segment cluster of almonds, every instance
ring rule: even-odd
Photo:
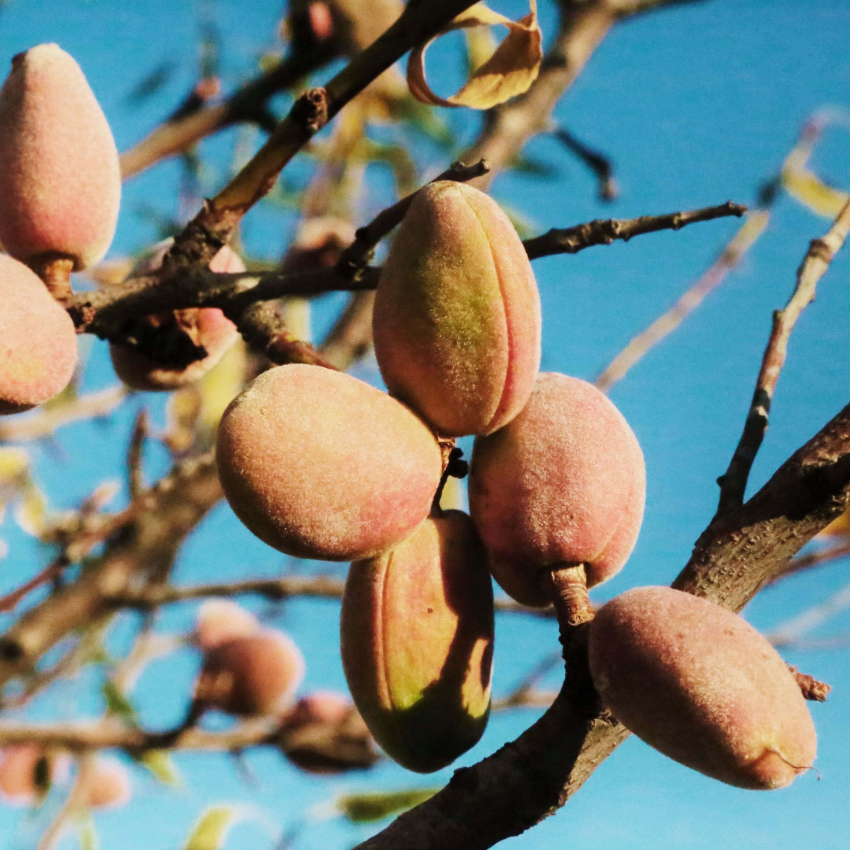
[[[23,743],[5,748],[0,755],[0,799],[6,804],[16,806],[32,806],[42,800],[53,784],[64,780],[69,773],[70,759],[67,753],[54,751],[37,744]],[[129,777],[123,765],[114,758],[98,756],[88,772],[84,801],[86,806],[93,809],[117,808],[129,802],[132,791]]]
[[[431,771],[448,764],[480,739],[489,713],[493,629],[492,575],[513,598],[533,606],[560,600],[558,588],[570,584],[577,599],[622,569],[635,543],[644,511],[645,473],[641,451],[629,426],[608,399],[584,381],[557,374],[539,374],[541,316],[536,284],[522,244],[506,216],[489,197],[467,186],[441,181],[418,193],[393,244],[378,287],[374,321],[375,351],[390,395],[343,374],[308,365],[283,366],[267,371],[230,405],[220,425],[217,447],[219,471],[228,501],[247,527],[266,543],[296,557],[353,561],[342,605],[342,657],[353,698],[373,734],[392,757],[412,770]],[[73,323],[46,285],[59,292],[69,273],[99,261],[112,239],[120,201],[118,157],[108,125],[77,63],[55,45],[42,45],[16,57],[0,95],[0,240],[10,256],[0,256],[0,413],[17,412],[45,401],[68,384],[77,360]],[[607,708],[637,735],[676,760],[731,784],[761,788],[785,786],[815,759],[815,732],[796,681],[769,644],[737,617],[711,604],[665,588],[641,588],[605,605],[588,627],[592,679]],[[201,377],[237,337],[234,327],[218,310],[203,308],[141,318],[125,345],[111,348],[115,368],[125,381],[142,389],[170,389]],[[290,648],[268,634],[250,634],[207,648],[196,699],[235,714],[266,713],[296,681]],[[474,434],[469,515],[437,507],[452,438]],[[282,691],[264,681],[273,658],[292,673]],[[237,255],[224,248],[210,266],[224,272],[244,269]],[[246,662],[248,644],[266,647],[261,662]],[[140,271],[155,269],[162,251]]]
[[[216,453],[227,500],[245,525],[266,543],[295,557],[352,561],[341,613],[342,661],[353,698],[375,738],[393,759],[411,770],[430,772],[451,763],[479,739],[488,720],[494,616],[490,576],[515,600],[536,607],[559,601],[560,587],[573,588],[579,623],[592,618],[585,591],[620,571],[636,543],[645,504],[645,468],[638,442],[622,415],[602,393],[584,381],[555,373],[539,373],[541,320],[537,286],[522,243],[506,216],[490,197],[464,184],[437,182],[418,192],[393,243],[378,286],[374,317],[375,352],[390,395],[343,374],[308,365],[281,366],[264,373],[228,407],[220,426]],[[768,788],[786,785],[815,759],[815,731],[796,681],[772,647],[740,618],[708,602],[668,588],[641,588],[605,605],[588,627],[592,678],[606,707],[639,736],[672,758],[719,779],[743,787]],[[470,514],[443,510],[435,497],[446,466],[446,444],[464,435],[476,435],[471,467]]]
[[[263,626],[254,615],[231,600],[218,599],[207,602],[199,609],[192,641],[203,654],[203,662],[194,693],[194,704],[197,709],[213,709],[244,719],[255,717],[275,718],[279,721],[285,755],[292,763],[311,773],[332,773],[350,765],[334,751],[339,744],[360,755],[358,764],[369,764],[373,758],[371,739],[357,711],[347,696],[331,691],[315,691],[295,700],[295,694],[303,679],[305,668],[303,657],[296,644],[281,631]]]
[[[0,319],[0,414],[17,413],[44,402],[63,390],[72,377],[78,357],[73,322],[56,298],[66,293],[69,272],[87,269],[101,260],[113,239],[120,205],[121,179],[117,149],[107,121],[76,61],[54,44],[44,44],[14,57],[10,73],[0,92],[0,241],[9,255],[0,255],[0,298],[4,304]],[[117,375],[130,386],[142,390],[171,390],[199,379],[219,361],[239,335],[234,325],[216,307],[172,311],[138,318],[122,340],[109,348]],[[243,261],[228,247],[223,247],[208,266],[215,272],[245,272]],[[168,247],[166,242],[136,266],[132,275],[150,274],[158,268]]]

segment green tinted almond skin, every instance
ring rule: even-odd
[[[46,254],[72,257],[77,271],[92,266],[104,256],[113,238],[120,204],[121,182],[118,154],[108,123],[77,62],[56,44],[42,44],[13,58],[11,71],[0,92],[0,212],[0,241],[11,255],[31,265]]]
[[[637,440],[623,416],[603,393],[587,382],[556,373],[541,373],[526,408],[506,427],[492,435],[476,438],[470,469],[470,512],[487,550],[493,577],[510,596],[524,604],[541,607],[551,602],[540,581],[545,570],[556,566],[584,564],[589,588],[609,579],[623,567],[637,540],[643,516],[646,483],[644,460]]]
[[[65,388],[73,376],[77,360],[77,341],[73,321],[31,269],[7,255],[0,255],[0,377],[0,414],[10,414],[23,411],[45,402]]]
[[[357,707],[377,742],[397,763],[416,772],[433,772],[451,763],[480,739],[488,720],[494,619],[492,588],[482,548],[468,515],[452,510],[439,518],[427,520],[413,535],[390,552],[373,559],[353,562],[346,585],[341,614],[342,660],[348,684]]]
[[[420,413],[442,435],[490,434],[514,419],[529,398],[540,363],[541,314],[537,286],[522,242],[504,212],[486,194],[463,184],[443,180],[424,187],[415,198],[397,233],[382,271],[375,302],[374,321],[375,353],[388,390]]]
[[[667,756],[710,777],[738,787],[761,790],[785,787],[815,762],[816,736],[810,714],[795,678],[770,643],[739,616],[705,600],[664,586],[633,589],[604,605],[591,623],[589,644],[591,676],[605,706],[633,733]]]
[[[194,342],[206,349],[207,355],[184,366],[177,366],[167,362],[158,362],[132,345],[110,344],[110,356],[117,376],[126,384],[135,389],[149,391],[170,391],[198,381],[216,365],[236,341],[239,335],[235,325],[218,308],[192,308],[171,312],[162,316],[140,318],[138,322],[148,324],[148,330],[158,322],[164,350],[169,347],[169,330],[173,333],[178,326],[189,328]],[[228,246],[223,246],[210,263],[209,270],[219,273],[245,272],[245,266],[241,258]],[[134,269],[130,276],[149,274],[159,268],[172,240],[168,240],[158,247],[151,256],[143,259]]]
[[[428,515],[442,473],[442,452],[430,428],[400,402],[354,377],[317,366],[285,365],[266,371],[229,405],[219,427],[216,450],[219,474],[226,498],[236,514],[253,533],[268,544],[292,556],[328,560],[349,560],[374,556],[405,540]]]

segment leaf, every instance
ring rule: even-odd
[[[183,780],[181,775],[168,751],[160,749],[145,751],[136,761],[144,767],[162,784],[171,787],[178,787],[183,785]]]
[[[100,844],[98,833],[91,815],[88,814],[79,820],[77,829],[81,850],[99,850]]]
[[[46,530],[47,504],[45,496],[34,484],[30,483],[26,488],[21,501],[15,511],[15,518],[19,526],[27,533],[38,538]]]
[[[10,447],[2,447],[0,450],[0,488],[12,485],[27,473],[29,462],[28,453],[22,449]]]
[[[415,788],[390,792],[370,792],[342,795],[335,801],[336,808],[346,819],[353,823],[370,823],[379,821],[407,810],[429,799],[442,789],[438,788]]]
[[[799,168],[786,165],[782,171],[782,185],[789,194],[817,215],[832,219],[836,217],[850,198],[849,194],[834,188],[824,183],[812,172],[806,168]]]
[[[492,55],[470,78],[456,94],[448,98],[443,98],[435,94],[427,84],[424,67],[424,54],[434,38],[411,51],[407,69],[407,79],[411,93],[419,100],[428,104],[449,107],[464,106],[477,109],[487,109],[525,92],[537,78],[542,60],[542,37],[537,20],[536,0],[530,0],[530,14],[517,22],[493,11],[483,3],[477,3],[455,18],[438,36],[457,29],[484,26],[503,25],[508,27],[509,33]]]
[[[208,808],[203,812],[193,828],[183,850],[220,850],[223,846],[236,815],[235,806],[218,805]]]
[[[134,727],[138,727],[138,718],[137,713],[134,707],[127,697],[118,689],[112,681],[108,680],[102,684],[102,694],[106,702],[108,712],[116,716],[129,725]]]

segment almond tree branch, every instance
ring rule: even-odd
[[[5,417],[0,421],[0,442],[19,442],[43,439],[51,436],[61,427],[79,421],[108,416],[127,396],[128,390],[120,384],[105,389],[75,397],[64,402],[46,405],[36,410],[19,416]]]
[[[638,361],[678,327],[727,276],[740,262],[746,253],[764,231],[769,220],[770,213],[764,210],[755,210],[747,216],[746,220],[712,265],[680,298],[671,309],[658,318],[647,328],[631,340],[628,344],[595,379],[596,386],[604,392],[608,392],[612,386],[624,377]]]
[[[104,339],[120,340],[127,324],[134,317],[162,311],[198,307],[218,307],[237,323],[249,305],[288,296],[310,296],[329,291],[354,291],[375,289],[381,269],[368,266],[352,279],[336,270],[253,273],[215,273],[205,269],[192,268],[163,281],[155,275],[132,278],[124,283],[74,295],[65,304],[79,332],[92,333]],[[690,224],[728,216],[741,216],[747,208],[728,202],[720,206],[632,219],[596,221],[561,230],[555,229],[523,243],[531,259],[561,253],[576,253],[587,248],[666,229],[679,229]],[[409,202],[409,198],[383,212],[369,227],[369,239],[397,219],[399,206]],[[355,242],[350,250],[358,263],[364,249]],[[480,163],[469,167],[461,176],[477,173],[484,166]]]
[[[365,850],[483,850],[506,838],[521,833],[565,804],[599,765],[629,734],[606,714],[586,714],[573,701],[566,685],[550,709],[517,739],[473,767],[457,770],[448,786],[430,800],[403,815],[381,833],[359,846]],[[803,544],[850,505],[850,404],[819,433],[788,460],[750,501],[713,522],[698,541],[693,556],[673,586],[709,599],[738,612]]]
[[[850,228],[850,202],[848,202],[824,237],[813,240],[797,274],[796,287],[785,308],[774,313],[772,331],[765,351],[744,430],[726,472],[718,480],[721,489],[718,510],[718,515],[742,504],[750,471],[767,429],[770,409],[778,378],[786,357],[788,341],[795,324],[801,313],[815,297],[816,285],[828,268],[834,256],[842,246]]]
[[[330,42],[303,50],[297,41],[290,54],[275,67],[248,83],[222,103],[197,109],[189,114],[172,117],[154,130],[144,139],[120,156],[122,177],[126,180],[161,160],[187,150],[203,138],[240,121],[255,120],[267,107],[267,103],[273,95],[294,85],[301,79],[338,57],[338,45]]]
[[[163,261],[163,269],[167,274],[196,265],[206,267],[220,248],[229,241],[244,214],[271,189],[285,165],[354,97],[412,48],[428,40],[458,14],[473,4],[471,0],[416,0],[407,4],[400,17],[372,44],[354,57],[350,63],[323,87],[311,89],[297,98],[289,114],[272,133],[264,145],[231,181],[213,198],[206,202],[203,208],[179,235]]]
[[[531,260],[550,255],[565,253],[574,254],[587,248],[599,245],[609,245],[618,240],[627,241],[635,236],[665,230],[678,230],[690,224],[731,216],[742,217],[746,212],[748,207],[728,201],[723,205],[656,216],[646,216],[624,220],[598,220],[566,229],[553,229],[540,236],[525,240],[524,245]]]
[[[796,574],[850,555],[850,540],[822,550],[794,558],[786,563],[785,568],[772,579],[771,584],[775,583],[783,579]]]
[[[185,586],[176,586],[165,584],[149,585],[113,594],[109,600],[116,607],[152,608],[164,605],[212,597],[226,597],[255,594],[277,601],[295,597],[302,597],[339,600],[343,594],[345,584],[343,580],[325,576],[305,576],[291,575],[272,579],[252,579]],[[496,611],[519,613],[548,618],[553,616],[552,608],[530,608],[507,598],[496,598]]]

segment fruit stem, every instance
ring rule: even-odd
[[[546,572],[543,581],[544,587],[554,605],[561,631],[573,629],[592,620],[594,613],[588,594],[584,564],[573,565],[561,564]]]
[[[70,281],[70,275],[75,266],[75,259],[64,254],[48,253],[33,258],[29,263],[34,272],[42,279],[51,295],[58,301],[63,302],[70,298],[73,294]]]

